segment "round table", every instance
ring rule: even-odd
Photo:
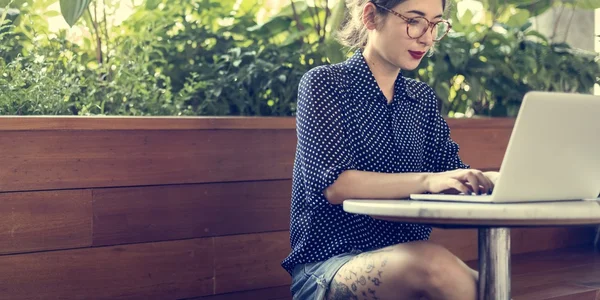
[[[510,227],[528,227],[600,224],[600,200],[539,202],[517,203],[487,203],[432,201],[419,201],[404,199],[386,200],[350,199],[344,201],[343,207],[346,212],[360,214],[369,215],[375,218],[398,222],[427,224],[437,227],[473,227],[478,229],[479,267],[479,294],[481,300],[511,300],[510,273]]]

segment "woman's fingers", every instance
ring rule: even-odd
[[[444,181],[439,181],[440,190],[454,189],[460,193],[469,194],[473,193],[478,194],[485,194],[490,192],[494,186],[494,182],[481,171],[472,169],[464,169],[460,170],[454,170],[442,175],[439,179],[442,179],[447,176],[445,183],[441,183]]]
[[[484,188],[481,191],[482,194],[486,194],[490,192],[492,189],[494,185],[492,181],[481,172],[476,172],[475,174],[477,177],[479,181],[479,184]]]
[[[452,188],[465,194],[470,194],[470,189],[466,184],[461,181],[457,179],[451,178],[448,184],[449,188]]]
[[[479,194],[480,190],[479,184],[480,186],[480,184],[478,176],[477,176],[472,172],[468,172],[466,175],[466,179],[469,185],[470,185],[471,191],[472,192],[476,194]]]
[[[493,171],[488,171],[483,173],[492,183],[495,187],[495,185],[497,182],[499,176],[499,172]]]
[[[493,189],[494,185],[493,181],[492,181],[482,172],[478,170],[468,169],[470,170],[463,170],[457,174],[458,176],[455,178],[463,182],[470,187],[470,192],[477,194],[484,194],[488,193]]]

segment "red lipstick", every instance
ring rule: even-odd
[[[409,52],[411,56],[415,59],[420,59],[424,56],[425,52],[415,51],[410,51],[409,49],[408,53]]]

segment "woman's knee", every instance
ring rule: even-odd
[[[338,299],[332,295],[343,294],[344,291],[357,296],[372,294],[380,299],[422,299],[475,299],[467,295],[473,295],[476,287],[474,280],[467,267],[462,264],[459,259],[443,247],[427,242],[411,242],[413,243],[401,244],[370,252],[363,253],[347,263],[337,272],[327,299]]]

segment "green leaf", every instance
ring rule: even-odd
[[[24,4],[28,4],[29,1],[30,2],[32,1],[22,0],[0,0],[0,8],[15,7],[23,7]]]
[[[511,42],[506,35],[494,31],[490,31],[487,33],[487,37],[488,41],[498,41],[500,44],[509,45],[511,44]]]
[[[472,21],[474,17],[474,15],[471,10],[467,9],[463,15],[459,20],[461,24],[467,27],[471,26],[472,25]]]
[[[294,17],[294,10],[297,15],[299,15],[306,11],[308,7],[308,4],[304,1],[293,1],[295,5],[290,4],[283,8],[282,8],[280,12],[273,17],[277,17],[284,16],[290,17]]]
[[[60,4],[61,12],[64,18],[68,25],[72,27],[78,20],[83,14],[87,8],[91,0],[60,0]]]
[[[157,8],[158,6],[162,1],[163,0],[146,0],[145,8],[148,10],[153,10]]]
[[[282,47],[288,46],[296,42],[301,41],[306,36],[307,36],[312,33],[313,29],[312,28],[308,28],[302,31],[292,31],[287,37],[284,42],[283,42],[279,45]]]
[[[5,7],[7,8],[4,8],[0,7],[0,25],[3,25],[4,21],[7,19],[13,22],[20,13],[20,11],[16,9]]]
[[[493,65],[489,63],[484,62],[479,59],[473,58],[474,59],[470,59],[467,65],[467,69],[474,74],[483,75],[492,75],[495,71],[495,69]]]
[[[346,8],[345,1],[343,0],[338,0],[337,4],[335,6],[332,10],[330,23],[331,29],[328,36],[329,38],[333,33],[337,32],[344,20],[346,13]]]
[[[534,4],[540,0],[505,0],[507,4],[524,5],[530,5]]]
[[[0,9],[0,29],[3,29],[4,22],[6,18],[7,14],[7,11],[1,8]]]
[[[548,40],[546,36],[539,32],[534,30],[531,30],[525,33],[526,36],[532,36],[536,37],[540,39],[546,44],[548,44]]]
[[[52,17],[56,17],[62,15],[57,11],[48,11],[43,14],[44,16],[49,18]]]
[[[470,87],[470,89],[468,93],[470,98],[475,101],[479,102],[481,100],[483,91],[482,87],[479,81],[479,77],[472,76],[472,78],[467,79],[467,82]]]
[[[469,57],[464,49],[454,49],[454,51],[450,52],[447,53],[450,59],[450,63],[456,68],[458,69],[462,69],[467,62],[469,58]]]
[[[434,89],[436,94],[438,97],[440,99],[445,102],[446,100],[447,102],[450,96],[450,89],[449,85],[445,82],[442,83],[437,85],[436,85]]]
[[[519,30],[524,32],[530,29],[533,25],[530,20],[529,22],[529,20],[521,26]]]
[[[596,9],[600,8],[600,0],[579,0],[574,3],[576,3],[575,6],[582,9],[587,9],[589,10]]]
[[[261,3],[259,1],[255,0],[242,0],[239,8],[237,12],[236,16],[247,14],[253,12],[257,9],[261,7]]]
[[[529,72],[530,72],[533,70],[537,70],[538,66],[536,59],[530,56],[523,56],[523,66],[524,66],[526,71]]]
[[[329,38],[325,40],[325,52],[327,57],[330,61],[332,63],[338,63],[344,61],[346,58],[342,49],[343,49],[342,45],[337,42],[338,41],[332,38]]]
[[[517,8],[523,9],[527,10],[530,14],[531,18],[542,14],[552,7],[555,1],[556,0],[537,0],[539,1],[535,1],[522,5],[517,5]]]
[[[271,36],[275,35],[290,29],[291,21],[288,17],[277,16],[269,20],[265,23],[256,25],[248,28],[247,30],[250,32],[256,32],[261,35]]]
[[[527,23],[530,17],[529,11],[521,9],[519,10],[518,10],[516,14],[512,15],[506,23],[506,25],[513,27],[520,27]]]

